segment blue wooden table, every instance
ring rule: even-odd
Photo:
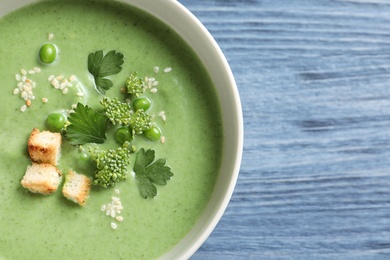
[[[238,182],[229,207],[213,233],[192,259],[390,259],[390,1],[380,0],[214,0],[180,0],[183,4],[199,18],[219,43],[228,60],[235,75],[242,101],[245,126],[245,139],[242,165]]]

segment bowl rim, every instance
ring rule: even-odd
[[[234,76],[226,58],[218,44],[211,34],[195,15],[179,2],[175,0],[166,0],[159,2],[158,7],[153,0],[121,0],[121,2],[128,3],[152,15],[166,24],[182,37],[193,49],[200,59],[203,64],[210,73],[211,78],[216,86],[221,105],[221,111],[224,125],[228,123],[233,129],[224,129],[225,140],[229,138],[229,147],[234,147],[235,149],[228,150],[225,144],[223,158],[222,162],[231,162],[227,165],[222,165],[213,194],[204,211],[195,225],[190,231],[177,245],[159,259],[189,259],[201,246],[211,234],[221,219],[229,203],[234,191],[238,178],[242,158],[244,133],[242,108],[238,90]],[[224,180],[226,184],[221,184],[221,175],[227,171],[231,173],[228,180]],[[213,78],[211,71],[220,76],[220,80]],[[228,88],[229,91],[223,91]]]
[[[216,87],[218,97],[220,101],[222,118],[224,126],[228,123],[229,127],[224,127],[224,140],[229,139],[228,148],[225,142],[221,168],[213,194],[204,211],[190,231],[182,240],[166,253],[159,258],[161,259],[188,259],[197,251],[210,235],[215,228],[222,217],[229,203],[234,191],[238,178],[242,158],[244,137],[243,117],[240,97],[232,71],[224,54],[216,41],[207,29],[194,14],[189,11],[186,7],[176,0],[165,0],[159,1],[157,5],[155,0],[116,0],[116,1],[131,5],[153,16],[171,28],[191,47],[198,56],[208,72]],[[0,18],[4,15],[26,5],[38,2],[43,0],[14,0],[12,1],[0,1]],[[211,75],[217,75],[220,77],[214,77]],[[228,179],[222,178],[222,174]]]

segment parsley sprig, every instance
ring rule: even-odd
[[[113,85],[112,80],[105,78],[105,77],[119,73],[122,69],[122,65],[124,62],[123,58],[123,54],[114,50],[110,51],[105,55],[103,55],[103,51],[101,50],[94,53],[90,53],[88,57],[88,70],[94,77],[96,88],[98,92],[104,95],[106,90],[110,89]]]
[[[168,180],[170,180],[173,175],[170,167],[165,165],[167,160],[163,159],[159,159],[154,162],[155,156],[155,151],[150,149],[145,151],[142,147],[137,154],[133,170],[134,170],[140,194],[144,198],[154,198],[157,194],[157,187],[153,184],[162,185],[166,185]]]
[[[66,128],[66,136],[69,140],[72,145],[78,145],[88,143],[103,143],[106,138],[106,131],[108,119],[105,115],[98,113],[91,108],[78,102],[77,106],[68,118],[70,124]]]
[[[85,105],[78,103],[77,106],[68,118],[69,124],[67,124],[65,131],[65,135],[72,145],[80,145],[88,143],[102,144],[106,138],[106,132],[109,126],[109,120],[113,124],[127,125],[133,130],[135,134],[142,134],[144,130],[148,129],[153,126],[152,121],[152,117],[141,109],[133,112],[129,103],[125,103],[116,99],[111,99],[104,97],[101,103],[105,109],[105,113],[100,113]],[[157,189],[156,185],[166,185],[173,175],[170,167],[166,165],[166,159],[159,159],[155,160],[155,151],[150,149],[146,150],[142,147],[137,153],[133,169],[140,195],[144,198],[154,198],[157,194]],[[90,151],[92,159],[96,161],[97,167],[94,183],[106,187],[114,186],[116,182],[127,178],[127,168],[130,163],[130,151],[125,147],[120,147],[115,150],[106,150],[100,151],[96,150]],[[123,59],[123,54],[112,50],[103,56],[103,51],[98,51],[88,55],[88,71],[93,75],[97,91],[104,95],[106,90],[110,89],[113,85],[112,81],[104,77],[119,73],[122,69]],[[127,89],[132,88],[128,93],[137,96],[144,92],[144,84],[141,79],[135,76],[129,77],[126,83]]]

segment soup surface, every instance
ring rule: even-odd
[[[211,195],[219,171],[222,146],[221,118],[218,101],[210,78],[192,50],[168,27],[142,11],[119,3],[102,1],[59,1],[53,0],[33,4],[8,14],[0,19],[0,81],[2,92],[0,99],[2,112],[0,130],[0,259],[153,259],[167,252],[188,233],[204,209]],[[156,153],[156,158],[165,158],[174,175],[165,186],[157,186],[158,194],[154,199],[144,199],[140,195],[130,167],[127,180],[120,182],[113,188],[100,188],[93,186],[85,206],[81,207],[63,197],[61,187],[53,194],[45,196],[31,193],[19,184],[27,167],[31,162],[27,152],[27,138],[34,127],[44,130],[47,115],[55,111],[67,112],[77,101],[97,109],[103,109],[98,102],[103,98],[94,88],[93,79],[87,69],[88,54],[99,50],[107,52],[113,49],[124,54],[123,71],[110,77],[114,86],[106,92],[105,96],[124,98],[124,94],[120,91],[130,73],[137,72],[139,76],[151,78],[152,86],[158,92],[147,90],[143,95],[152,101],[151,113],[165,138],[165,143],[149,141],[142,137],[137,137],[133,144],[138,148],[153,149]],[[62,154],[58,168],[65,174],[71,168],[92,178],[95,170],[91,163],[79,160],[80,150],[72,146],[63,137]],[[31,105],[23,112],[24,99],[12,92],[24,76],[36,84]],[[60,52],[54,64],[44,65],[39,62],[38,53],[40,46],[48,42],[55,44]],[[102,205],[110,203],[113,196],[119,197],[124,208],[120,214],[124,221],[118,221],[101,211]],[[52,75],[75,79],[78,83],[69,88],[66,94],[52,86],[48,79]],[[117,146],[112,132],[108,132],[104,148]],[[166,117],[165,123],[161,115],[163,110]],[[114,230],[110,223],[115,223],[118,227]],[[77,95],[81,90],[85,95]]]

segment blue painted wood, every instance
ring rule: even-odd
[[[239,179],[229,207],[213,233],[192,259],[390,259],[390,1],[378,0],[215,0],[180,1],[199,18],[219,43],[229,62],[235,75],[243,104],[245,131],[244,153]]]

